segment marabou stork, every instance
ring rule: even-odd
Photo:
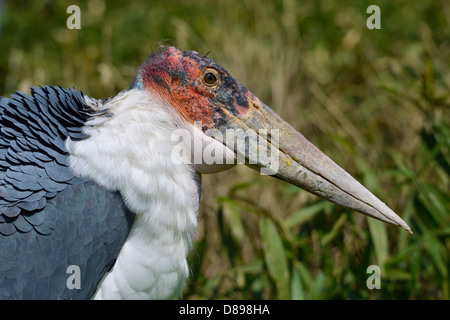
[[[274,175],[279,178],[333,202],[375,218],[410,230],[406,223],[377,198],[320,151],[214,61],[193,51],[180,51],[173,47],[161,47],[138,68],[129,89],[111,98],[99,100],[87,96],[79,91],[50,86],[32,87],[30,95],[18,92],[10,97],[0,99],[0,299],[170,299],[178,297],[189,274],[186,260],[197,224],[197,215],[200,197],[201,174],[226,170],[236,158],[244,157],[247,164],[254,168],[273,169],[270,163],[257,157],[254,163],[250,161],[256,149],[249,148],[253,141],[261,149],[276,151],[278,163]],[[256,132],[247,136],[243,148],[234,147],[217,138],[217,132],[225,134],[230,129]],[[69,266],[78,267],[80,287],[68,288]],[[215,161],[205,161],[203,152],[208,148],[215,149]],[[198,148],[190,148],[194,144],[200,145],[200,161],[178,161],[174,154],[191,160],[198,157]],[[173,138],[174,132],[181,129],[189,133],[188,137]],[[265,129],[279,129],[277,142]]]

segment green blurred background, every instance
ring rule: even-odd
[[[189,258],[191,275],[183,294],[183,299],[449,299],[450,255],[450,127],[450,3],[446,1],[259,1],[175,1],[171,0],[157,1],[16,1],[0,1],[0,95],[10,95],[16,90],[28,92],[31,85],[59,85],[70,88],[75,87],[96,98],[107,98],[128,87],[135,70],[159,44],[174,45],[184,50],[196,50],[213,58],[315,144],[384,201],[412,227],[414,235],[327,202],[300,190],[240,165],[220,174],[204,176],[201,209],[194,248]],[[74,4],[81,8],[81,30],[66,29],[67,7]],[[368,30],[366,9],[373,3],[381,8],[381,30]],[[381,272],[381,290],[369,290],[366,285],[368,265],[379,265]]]

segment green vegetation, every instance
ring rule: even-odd
[[[94,97],[105,98],[127,88],[135,70],[159,43],[175,45],[181,49],[207,53],[315,144],[384,201],[412,227],[414,235],[322,200],[301,190],[241,166],[220,174],[204,176],[202,204],[194,249],[190,257],[191,277],[183,294],[186,299],[450,299],[450,253],[450,4],[446,1],[376,1],[381,9],[381,30],[366,29],[367,9],[371,1],[219,1],[89,1],[6,1],[0,14],[0,95],[9,95],[15,90],[27,91],[30,85],[58,85],[77,88]],[[68,30],[66,7],[75,3],[81,7],[81,30]],[[381,290],[367,290],[367,267],[373,264],[381,267]]]

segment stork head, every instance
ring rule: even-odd
[[[153,53],[136,72],[131,88],[144,90],[161,99],[180,124],[180,129],[188,129],[194,141],[191,147],[199,140],[201,157],[196,156],[199,150],[193,146],[190,157],[197,171],[201,173],[217,172],[228,168],[239,161],[259,170],[264,174],[270,174],[333,202],[375,218],[404,228],[411,231],[407,224],[382,202],[329,158],[252,93],[235,79],[221,66],[211,59],[194,51],[180,51],[172,46]],[[205,155],[213,159],[206,159]]]

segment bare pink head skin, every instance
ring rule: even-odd
[[[279,129],[279,140],[277,144],[271,143],[271,138],[258,136],[258,139],[267,139],[266,147],[273,152],[275,147],[279,155],[279,166],[275,176],[316,195],[369,216],[394,225],[398,225],[411,232],[409,226],[396,214],[374,195],[329,158],[252,93],[229,74],[227,70],[213,60],[194,51],[181,51],[174,47],[165,47],[150,56],[136,72],[131,88],[144,90],[165,100],[186,125],[196,127],[207,136],[211,128],[223,132],[230,129],[254,130],[257,134],[260,129]],[[258,163],[250,167],[262,168],[267,164]],[[299,105],[299,115],[302,110]]]

